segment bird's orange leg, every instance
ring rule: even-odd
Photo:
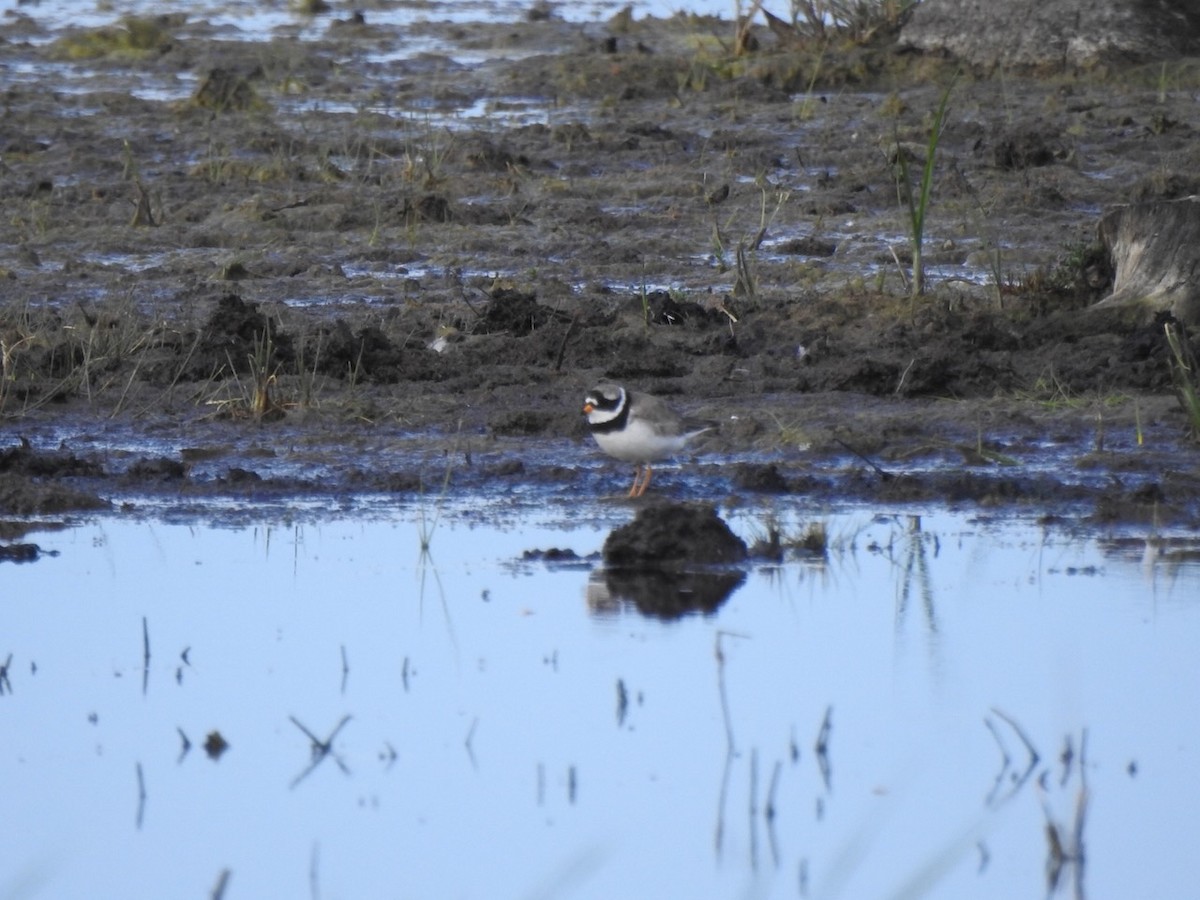
[[[644,476],[636,496],[641,497],[645,492],[650,482],[652,470],[651,466],[647,463],[644,467]]]
[[[640,464],[635,467],[635,477],[629,492],[628,497],[632,498],[640,495],[638,491],[642,472],[642,467]]]

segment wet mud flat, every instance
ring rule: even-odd
[[[1194,526],[1200,521],[1200,463],[1161,321],[1133,313],[1089,311],[1111,282],[1094,230],[1104,208],[1134,199],[1195,193],[1198,71],[1186,61],[1142,69],[1061,73],[958,73],[940,146],[926,233],[927,295],[908,297],[906,210],[897,193],[897,153],[920,153],[940,96],[957,72],[948,62],[895,53],[885,32],[871,44],[781,48],[764,32],[757,53],[731,55],[729,23],[691,17],[575,24],[549,16],[509,24],[428,24],[401,32],[362,17],[327,14],[318,39],[242,41],[180,13],[87,31],[46,33],[32,8],[0,22],[0,64],[7,73],[0,233],[3,453],[0,459],[0,511],[11,517],[175,501],[185,511],[220,496],[245,500],[483,491],[553,497],[618,496],[628,474],[590,445],[579,408],[584,390],[604,379],[659,393],[682,410],[722,423],[681,470],[654,483],[666,495],[737,503],[763,495],[833,502],[972,504],[1105,522]]]

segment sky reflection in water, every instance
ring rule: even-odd
[[[1110,545],[1010,520],[844,515],[827,519],[835,546],[827,561],[754,567],[715,613],[665,621],[606,596],[586,567],[514,563],[524,549],[569,546],[583,555],[601,547],[604,531],[527,518],[500,530],[451,514],[433,534],[432,560],[422,565],[413,513],[398,510],[392,518],[224,529],[105,518],[32,538],[59,556],[0,569],[7,590],[0,662],[11,653],[0,709],[5,723],[0,772],[7,822],[0,896],[198,896],[230,870],[226,896],[598,897],[639,896],[740,897],[1045,896],[1048,815],[1069,834],[1082,788],[1078,759],[1086,755],[1085,886],[1093,896],[1179,896],[1190,888],[1191,821],[1199,802],[1200,725],[1192,692],[1200,680],[1200,575],[1196,563],[1141,565],[1135,545]],[[201,745],[216,730],[230,746],[215,762]],[[314,759],[314,742],[337,732],[326,757]],[[150,640],[150,667],[143,673],[143,617]],[[1040,755],[1028,777],[1024,738]],[[746,537],[759,526],[749,517],[734,522]],[[826,752],[815,749],[828,714]],[[139,825],[139,768],[146,795]]]

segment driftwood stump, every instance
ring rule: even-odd
[[[1190,197],[1177,200],[1141,202],[1117,208],[1104,215],[1099,226],[1100,239],[1111,257],[1114,267],[1113,294],[1096,304],[1096,308],[1142,307],[1148,315],[1167,310],[1186,324],[1200,324],[1200,197]]]

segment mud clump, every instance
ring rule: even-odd
[[[65,485],[56,480],[69,477],[93,478],[104,474],[102,467],[94,462],[77,458],[74,454],[37,452],[24,443],[0,452],[0,514],[21,516],[47,514],[76,511],[110,509],[111,503],[95,494]]]
[[[535,294],[507,288],[499,288],[493,294],[477,326],[477,332],[488,334],[506,333],[516,336],[527,335],[544,326],[554,315],[551,309],[538,303]]]
[[[204,326],[193,369],[205,374],[210,371],[218,371],[226,364],[239,373],[248,373],[257,360],[262,364],[289,361],[294,357],[291,338],[280,331],[259,309],[257,304],[245,302],[239,295],[230,293],[220,298]]]
[[[649,568],[690,564],[713,565],[736,563],[746,560],[747,550],[745,543],[733,533],[710,504],[660,503],[641,510],[632,522],[613,531],[604,543],[603,558],[608,566],[616,568]]]
[[[12,473],[0,474],[0,513],[7,515],[24,516],[88,510],[102,510],[111,508],[111,503],[96,495],[54,483],[44,483]]]

